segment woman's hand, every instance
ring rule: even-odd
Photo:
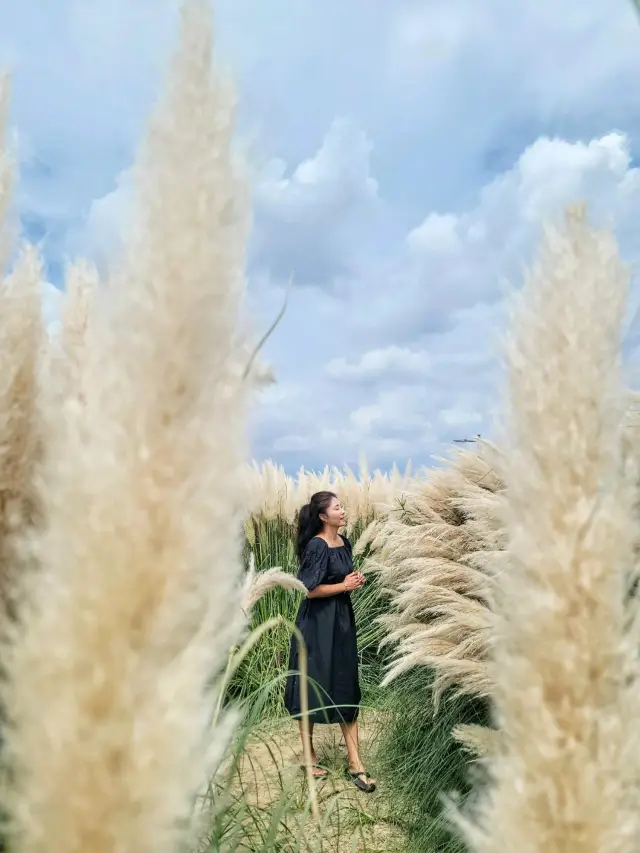
[[[360,572],[352,572],[345,577],[344,584],[345,591],[350,592],[358,589],[365,583],[365,579],[364,575]]]

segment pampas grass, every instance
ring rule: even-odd
[[[516,322],[516,341],[510,352],[511,413],[498,449],[479,441],[474,451],[455,452],[443,468],[416,479],[396,510],[371,524],[359,541],[359,550],[368,554],[367,569],[378,576],[392,607],[382,618],[393,653],[385,684],[424,684],[422,697],[408,689],[396,710],[398,724],[385,730],[379,747],[391,774],[397,761],[411,779],[430,774],[428,764],[440,760],[402,733],[414,705],[433,700],[433,719],[424,722],[424,735],[459,771],[479,755],[491,770],[493,783],[475,824],[465,824],[473,850],[519,849],[524,851],[628,849],[637,832],[634,791],[637,744],[631,717],[637,698],[636,633],[630,633],[624,603],[635,582],[637,503],[637,402],[621,389],[619,328],[625,300],[625,277],[612,236],[589,229],[582,211],[571,213],[565,234],[548,229],[541,260],[526,285]],[[459,697],[466,696],[473,702],[497,707],[492,727],[457,716]],[[412,810],[412,792],[395,781],[394,797],[400,813]],[[460,849],[460,842],[448,835],[436,811],[435,818],[440,849]],[[441,793],[451,793],[448,773],[435,783]],[[448,744],[434,735],[450,725]],[[418,832],[419,848],[432,842]],[[601,320],[599,304],[609,301]]]
[[[507,562],[498,587],[491,667],[501,747],[488,761],[490,784],[465,830],[473,851],[521,851],[527,853],[630,851],[636,850],[640,833],[637,787],[638,749],[638,636],[632,619],[631,628],[624,608],[628,584],[635,571],[636,520],[634,514],[636,466],[624,461],[622,451],[623,396],[620,362],[620,326],[626,303],[627,272],[621,265],[613,235],[589,227],[583,209],[571,210],[563,229],[547,228],[540,256],[518,301],[508,353],[508,404],[503,443],[505,491],[503,507],[507,538]]]
[[[21,542],[28,529],[36,523],[40,514],[40,507],[34,484],[35,472],[41,449],[40,421],[38,415],[38,383],[44,340],[44,330],[40,305],[41,262],[35,247],[25,245],[21,251],[11,272],[0,284],[0,593],[1,623],[10,611],[16,576],[25,560]]]
[[[489,445],[480,444],[477,451],[458,451],[443,469],[430,472],[416,482],[400,508],[370,527],[359,540],[358,550],[369,549],[365,569],[377,575],[390,600],[390,610],[380,618],[386,630],[385,644],[393,644],[393,657],[383,683],[388,684],[415,666],[434,668],[434,696],[436,709],[440,698],[450,686],[461,693],[484,698],[490,696],[493,684],[486,662],[487,642],[491,628],[490,571],[492,561],[501,544],[499,525],[495,517],[495,497],[503,485],[493,466],[495,453]]]
[[[97,297],[100,284],[97,268],[85,261],[81,260],[67,267],[65,278],[65,290],[61,306],[61,326],[59,334],[49,342],[49,358],[47,366],[50,375],[44,377],[44,390],[49,393],[58,394],[58,402],[62,404],[72,398],[82,405],[85,399],[83,370],[88,342],[89,326],[92,302]]]
[[[292,574],[284,571],[279,567],[275,567],[256,573],[255,568],[255,561],[252,556],[249,571],[245,580],[244,589],[244,610],[251,610],[260,599],[269,592],[276,589],[281,589],[291,592],[298,592],[305,596],[307,592],[306,587]]]
[[[401,473],[395,465],[389,473],[378,471],[370,472],[363,457],[358,474],[348,468],[341,470],[327,467],[320,472],[300,470],[295,478],[286,474],[283,468],[270,461],[252,464],[246,471],[246,486],[249,497],[251,513],[255,519],[276,520],[292,525],[296,523],[297,513],[302,505],[308,502],[314,492],[328,490],[337,493],[347,512],[347,536],[359,530],[376,517],[384,516],[406,492],[411,482],[411,466]]]
[[[83,354],[83,399],[64,393],[63,416],[49,410],[54,395],[45,396],[41,416],[47,442],[39,482],[46,524],[31,543],[40,571],[24,580],[19,623],[3,656],[8,675],[2,696],[10,717],[5,739],[12,783],[5,793],[14,848],[22,853],[127,850],[170,851],[185,843],[195,795],[215,767],[227,743],[231,718],[225,716],[209,729],[215,701],[215,676],[242,631],[241,469],[245,459],[245,398],[250,385],[243,381],[238,330],[243,298],[243,256],[247,227],[247,193],[231,156],[233,104],[227,91],[211,73],[211,21],[207,2],[186,0],[180,40],[165,92],[136,165],[137,204],[122,263],[107,277],[107,295],[93,316]]]
[[[452,830],[443,798],[445,794],[459,802],[464,802],[471,792],[474,776],[471,770],[473,756],[452,735],[452,729],[461,724],[489,732],[489,703],[478,698],[447,691],[436,712],[433,689],[434,671],[426,667],[415,667],[398,677],[384,693],[383,720],[376,743],[376,773],[384,796],[388,798],[391,818],[405,832],[409,853],[462,853],[466,845]]]
[[[423,472],[409,485],[397,508],[372,523],[359,538],[356,551],[365,558],[365,570],[379,586],[386,608],[378,614],[383,650],[388,650],[381,702],[389,723],[381,730],[378,745],[380,776],[389,788],[390,808],[407,833],[411,850],[459,852],[465,847],[452,831],[441,798],[446,793],[464,801],[472,788],[469,776],[470,749],[480,744],[480,731],[485,740],[493,736],[488,712],[493,684],[486,657],[492,621],[490,574],[494,555],[501,547],[499,525],[495,515],[495,500],[503,485],[494,468],[495,448],[480,442],[474,450],[455,451],[440,469]],[[477,736],[471,743],[469,729]]]
[[[41,262],[37,249],[27,244],[21,247],[12,271],[5,276],[11,245],[10,236],[11,230],[10,213],[14,180],[14,159],[7,145],[10,85],[8,76],[3,74],[0,78],[0,635],[4,630],[4,622],[10,613],[15,579],[26,559],[20,543],[28,528],[38,521],[39,507],[33,480],[40,449],[38,406],[38,382],[45,335],[41,309]]]

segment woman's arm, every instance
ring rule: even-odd
[[[308,599],[329,597],[340,593],[351,592],[358,589],[364,584],[365,580],[364,575],[360,572],[351,572],[346,576],[344,581],[338,584],[320,584],[306,594]]]
[[[321,584],[317,586],[311,591],[307,593],[307,599],[311,599],[329,597],[337,594],[346,592],[347,590],[346,584],[344,582],[337,584]]]

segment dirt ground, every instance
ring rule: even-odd
[[[346,753],[339,728],[335,726],[317,726],[313,736],[320,763],[329,769],[329,776],[315,782],[323,826],[321,833],[308,814],[308,788],[302,761],[297,725],[290,721],[282,721],[265,727],[253,734],[242,755],[235,775],[234,788],[238,796],[246,805],[245,824],[248,834],[272,837],[278,850],[331,851],[338,853],[392,853],[403,848],[401,832],[390,822],[383,780],[378,779],[375,770],[375,748],[376,732],[383,721],[371,711],[362,714],[360,722],[361,752],[369,773],[378,781],[377,790],[372,794],[364,794],[345,778]],[[247,843],[246,849],[256,849],[252,843]]]

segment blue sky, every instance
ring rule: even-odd
[[[362,451],[373,465],[427,463],[453,439],[490,433],[500,390],[499,340],[504,327],[506,284],[517,285],[537,243],[541,219],[557,216],[568,201],[587,200],[595,220],[614,223],[626,259],[635,263],[639,252],[640,174],[634,163],[640,148],[640,26],[629,0],[346,0],[217,0],[216,10],[219,56],[234,74],[239,91],[240,139],[255,173],[255,216],[248,265],[251,298],[259,328],[267,325],[280,308],[289,274],[295,278],[288,311],[265,353],[279,380],[262,394],[254,413],[255,457],[271,457],[290,469],[356,462]],[[177,29],[174,0],[38,0],[38,4],[0,4],[0,58],[14,73],[13,121],[21,148],[21,182],[18,200],[25,232],[42,242],[51,280],[58,284],[63,260],[78,253],[103,261],[117,245],[127,210],[128,172]],[[639,299],[634,287],[631,316]]]

